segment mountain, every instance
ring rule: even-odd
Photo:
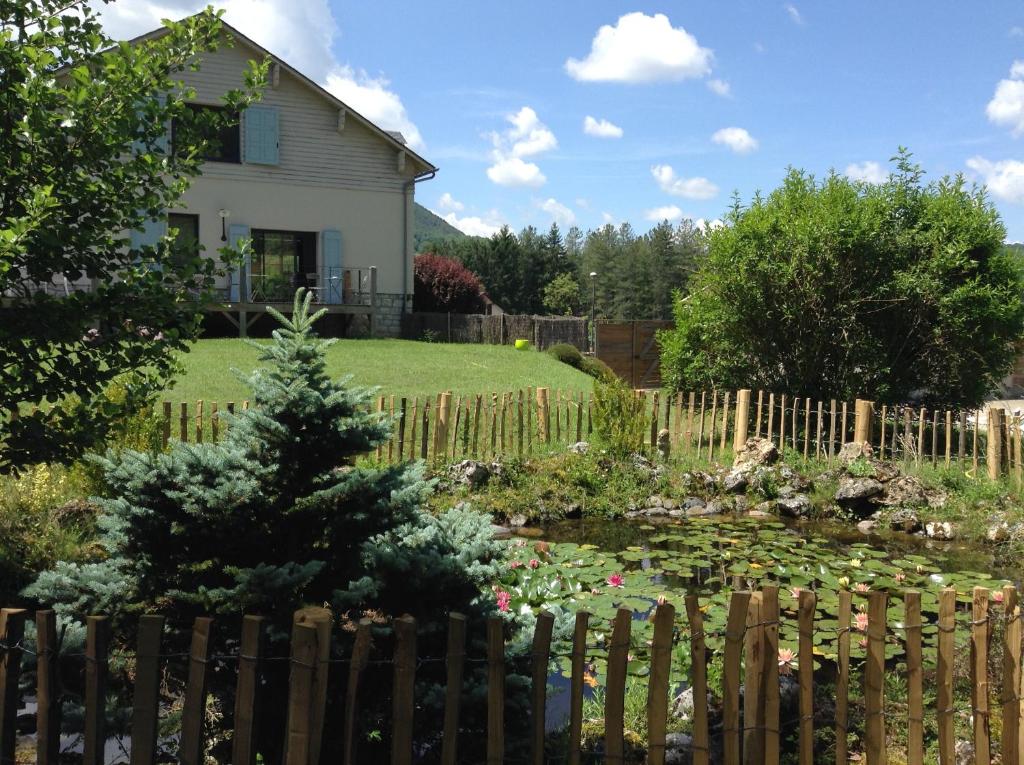
[[[429,242],[445,239],[459,239],[466,238],[466,234],[448,223],[432,212],[418,203],[414,203],[414,245],[416,252],[419,252],[422,245]]]

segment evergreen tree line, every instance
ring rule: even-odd
[[[686,290],[688,280],[705,249],[705,233],[687,220],[675,226],[666,220],[644,234],[637,234],[629,224],[609,225],[585,232],[575,225],[563,236],[556,223],[544,235],[531,225],[516,234],[507,226],[489,238],[450,239],[426,245],[423,250],[459,260],[479,277],[489,297],[506,312],[521,314],[589,315],[592,301],[598,317],[616,320],[672,318],[673,293]]]

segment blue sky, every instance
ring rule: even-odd
[[[660,217],[714,220],[728,207],[734,190],[743,198],[776,187],[789,164],[820,174],[832,168],[872,180],[901,144],[910,148],[931,178],[959,172],[988,185],[1013,241],[1024,239],[1024,5],[1017,3],[863,2],[859,3],[759,2],[614,3],[579,0],[516,3],[289,0],[226,0],[227,19],[385,127],[401,129],[441,172],[418,187],[416,199],[470,233],[486,233],[502,223],[596,227],[608,220],[646,230]],[[146,32],[160,16],[184,15],[198,5],[194,0],[122,0],[105,13],[112,35]],[[584,131],[586,117],[598,123],[595,136]]]

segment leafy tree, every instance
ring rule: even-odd
[[[131,45],[111,43],[89,5],[55,0],[10,0],[0,3],[0,296],[0,414],[0,470],[10,470],[34,461],[70,459],[101,438],[110,424],[163,388],[174,367],[174,357],[196,330],[200,305],[215,276],[213,261],[171,247],[170,237],[156,246],[131,251],[129,235],[173,205],[199,170],[207,139],[257,96],[266,66],[251,64],[244,88],[225,93],[226,113],[195,115],[185,105],[194,94],[174,76],[196,65],[197,57],[221,44],[219,17],[209,9],[180,23],[167,23],[166,34]],[[128,393],[122,404],[112,404],[101,392],[128,369],[134,372],[125,382]],[[170,151],[166,125],[177,120],[174,151]],[[87,280],[91,290],[72,289]]]
[[[804,172],[791,170],[780,187],[764,198],[756,196],[748,208],[735,204],[724,227],[710,233],[708,253],[693,276],[690,294],[675,304],[676,329],[661,336],[663,373],[674,388],[755,386],[820,398],[866,396],[885,401],[903,401],[915,397],[939,404],[977,406],[1009,368],[1013,357],[1012,344],[1024,330],[1021,272],[1004,250],[1005,228],[982,190],[966,186],[961,176],[924,184],[920,168],[902,148],[887,182],[876,185],[855,182],[833,173],[820,182]]]
[[[564,273],[556,277],[544,288],[543,297],[543,303],[546,310],[552,314],[558,315],[571,316],[579,312],[581,304],[580,286],[577,280],[572,274]]]
[[[379,624],[408,612],[418,619],[423,650],[439,652],[447,611],[456,609],[479,621],[494,610],[494,597],[484,586],[494,575],[503,544],[494,540],[489,517],[459,508],[434,516],[419,508],[433,486],[423,478],[423,465],[372,466],[356,461],[390,436],[391,422],[369,409],[374,392],[327,378],[324,353],[332,341],[316,338],[312,326],[325,311],[309,315],[310,298],[297,295],[291,320],[274,313],[281,325],[270,344],[254,344],[269,367],[251,373],[254,407],[229,417],[226,435],[219,443],[174,444],[168,452],[122,451],[100,460],[113,496],[102,499],[96,559],[85,563],[62,563],[39,576],[26,595],[52,605],[66,624],[86,613],[108,613],[124,630],[133,625],[137,613],[165,613],[170,651],[187,644],[187,630],[194,615],[216,614],[229,634],[236,634],[242,613],[266,614],[272,640],[287,636],[292,610],[308,604],[330,604],[337,614],[353,619],[371,613]],[[268,677],[266,693],[284,695],[285,667]]]
[[[414,262],[414,306],[417,311],[432,312],[479,313],[484,311],[483,288],[479,279],[459,261],[455,259],[427,253],[416,256]]]

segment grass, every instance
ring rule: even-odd
[[[590,391],[593,379],[542,352],[520,351],[504,346],[469,344],[438,344],[392,339],[374,340],[340,339],[327,352],[328,373],[334,378],[352,373],[356,385],[380,386],[382,394],[401,396],[432,396],[447,389],[457,394],[509,391],[532,386]],[[224,403],[230,401],[239,402],[250,396],[248,388],[231,370],[236,369],[246,374],[259,365],[258,350],[237,339],[197,340],[189,353],[182,355],[183,372],[165,395],[166,400],[194,402],[199,399]]]

